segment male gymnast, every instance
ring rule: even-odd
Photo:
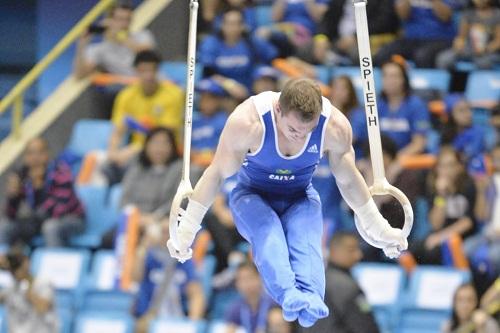
[[[361,175],[355,165],[351,126],[345,116],[321,95],[318,85],[310,79],[292,79],[286,84],[281,93],[265,92],[249,98],[237,107],[228,120],[224,128],[213,160],[198,182],[180,219],[177,232],[178,240],[177,248],[169,247],[172,256],[180,260],[190,259],[190,248],[204,216],[226,178],[238,173],[238,183],[231,194],[230,205],[237,230],[251,244],[255,263],[262,277],[268,293],[283,309],[283,317],[289,321],[298,320],[303,327],[310,327],[319,319],[328,316],[329,311],[324,302],[325,284],[325,275],[321,244],[323,225],[319,195],[311,184],[312,175],[322,155],[327,154],[330,166],[343,197],[356,214],[364,230],[374,239],[382,243],[386,254],[394,257],[407,248],[407,241],[400,229],[392,228],[388,222],[379,212]]]

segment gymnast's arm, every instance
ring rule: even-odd
[[[345,116],[338,110],[332,107],[332,114],[326,129],[324,146],[329,158],[330,167],[336,178],[337,184],[344,199],[353,210],[357,216],[363,230],[372,240],[383,243],[384,252],[390,257],[394,257],[407,248],[407,242],[400,229],[392,228],[388,222],[380,213],[369,192],[367,185],[355,165],[354,152],[352,145],[352,131],[349,123]]]
[[[246,154],[252,145],[252,142],[256,139],[256,135],[259,130],[260,121],[257,115],[252,101],[248,99],[238,106],[228,119],[220,137],[219,143],[212,162],[205,171],[195,187],[190,199],[197,202],[205,207],[209,207],[213,202],[224,180],[237,172],[241,166]]]
[[[361,174],[355,166],[354,151],[352,147],[352,130],[348,120],[340,111],[333,107],[332,113],[326,128],[324,143],[325,149],[328,154],[329,162],[332,173],[335,175],[336,181],[340,191],[347,204],[352,208],[360,207],[367,203],[371,197],[369,193],[368,188]]]

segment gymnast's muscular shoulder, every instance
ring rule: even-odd
[[[324,141],[323,145],[325,150],[326,151],[332,154],[339,154],[341,155],[348,152],[352,149],[352,129],[349,121],[342,112],[333,106],[331,106],[332,110],[331,115],[329,119],[325,133]]]
[[[230,116],[226,124],[230,138],[234,146],[244,153],[256,151],[259,147],[263,136],[263,126],[251,97],[240,104],[233,112]]]
[[[214,158],[211,164],[207,169],[205,173],[214,171],[223,178],[231,177],[241,166],[246,155],[250,151],[255,151],[252,149],[258,149],[263,132],[263,128],[253,102],[249,98],[237,107],[229,117],[222,132],[217,149],[215,153]]]

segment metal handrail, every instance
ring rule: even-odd
[[[24,92],[33,84],[46,69],[49,65],[53,63],[93,22],[115,2],[115,0],[100,0],[54,47],[51,51],[34,66],[9,92],[0,102],[0,114],[4,113],[12,104],[14,104],[12,122],[12,129],[15,136],[19,138],[20,132],[20,126],[23,115],[23,105],[22,101]]]

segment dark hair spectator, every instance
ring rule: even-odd
[[[500,332],[500,329],[496,322],[486,313],[478,308],[479,303],[477,294],[474,285],[468,283],[459,286],[455,292],[453,299],[453,308],[450,321],[445,324],[443,328],[444,333],[464,332],[479,333],[496,333]]]

